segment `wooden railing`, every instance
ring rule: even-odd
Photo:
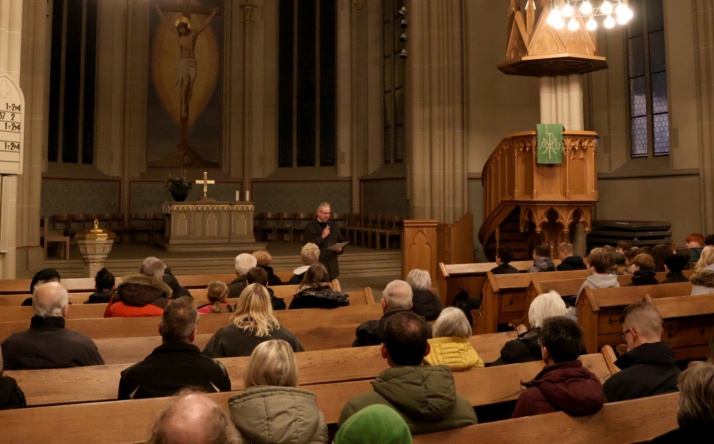
[[[535,225],[536,232],[540,232],[542,224],[548,221],[548,214],[552,209],[558,214],[555,222],[568,232],[571,222],[583,221],[589,231],[591,207],[598,200],[596,166],[597,133],[588,131],[567,131],[563,133],[563,162],[559,164],[537,164],[537,134],[535,130],[510,134],[505,137],[491,155],[483,168],[482,179],[484,190],[484,222],[479,233],[479,239],[484,245],[503,221],[516,207],[520,207],[519,227],[524,230],[530,221]]]

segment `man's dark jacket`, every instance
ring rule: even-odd
[[[394,310],[386,313],[378,320],[371,320],[363,323],[357,327],[355,334],[356,334],[356,338],[352,345],[354,347],[377,345],[381,344],[383,341],[383,334],[386,323],[391,316],[400,312],[407,311],[412,311],[410,310]]]
[[[582,257],[578,256],[569,256],[562,260],[561,264],[560,264],[555,268],[559,271],[584,270],[587,270],[587,266],[584,262]]]
[[[133,399],[169,396],[184,388],[191,387],[198,387],[207,392],[230,391],[231,383],[224,366],[219,362],[201,353],[195,345],[185,342],[173,341],[159,346],[145,359],[121,372],[118,394],[118,399]]]
[[[492,274],[515,274],[520,273],[518,269],[512,266],[507,263],[503,263],[499,265],[490,270]]]
[[[678,379],[680,371],[675,364],[675,354],[670,345],[662,342],[644,344],[622,355],[615,363],[621,371],[611,376],[603,385],[605,394],[608,402],[613,402],[646,397],[678,391]]]
[[[320,250],[320,255],[319,260],[326,268],[329,274],[331,280],[337,278],[339,274],[338,254],[327,248],[339,242],[343,242],[343,240],[339,226],[332,221],[324,222],[319,222],[317,218],[306,224],[304,229],[303,244],[312,243],[316,244]],[[330,227],[330,233],[326,238],[322,239],[322,231],[329,225]]]

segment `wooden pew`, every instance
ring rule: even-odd
[[[592,443],[601,442],[624,443],[648,441],[678,427],[676,416],[679,398],[678,392],[646,398],[606,404],[601,411],[593,415],[579,418],[560,412],[475,425],[446,431],[413,437],[413,444],[439,444],[443,443],[460,444],[473,443],[476,437],[487,437],[486,442],[497,444],[525,443],[534,444],[569,443]]]
[[[58,442],[58,430],[62,431],[61,435],[62,442],[143,442],[148,436],[151,425],[159,411],[167,406],[168,398],[76,404],[0,411],[0,423],[5,425],[3,429],[3,438],[9,442]],[[475,369],[455,373],[456,390],[475,407],[479,407],[516,399],[520,392],[520,381],[533,378],[543,367],[544,363],[531,362],[506,366]],[[372,389],[370,379],[326,384],[306,385],[301,386],[316,393],[318,406],[323,413],[328,424],[336,424],[344,404],[355,395]],[[581,356],[583,364],[603,380],[610,376],[601,354]],[[207,394],[222,408],[227,409],[227,400],[237,392]]]
[[[481,294],[484,285],[486,281],[486,273],[497,266],[496,262],[480,263],[456,264],[445,264],[441,261],[438,265],[439,275],[439,296],[444,306],[451,306],[456,295],[461,290],[465,290],[470,296],[475,297]],[[533,265],[533,260],[526,261],[515,261],[509,263],[521,272],[527,272]],[[559,260],[555,260],[557,266],[560,262]]]
[[[663,320],[663,340],[670,343],[674,349],[677,360],[686,360],[707,358],[710,342],[714,336],[714,293],[704,295],[691,295],[654,298],[650,295],[646,295],[646,300],[652,303],[657,309]]]
[[[599,289],[586,288],[583,296],[578,299],[577,309],[578,315],[578,322],[583,328],[585,334],[584,339],[588,352],[595,352],[606,345],[614,346],[622,342],[618,336],[622,331],[619,319],[621,314],[625,307],[633,303],[643,301],[648,293],[654,298],[682,295],[687,295],[691,293],[691,283],[679,283]]]
[[[563,279],[584,277],[588,275],[586,270],[578,270],[576,271],[544,272],[494,275],[489,270],[486,282],[483,287],[483,301],[479,311],[480,315],[474,317],[474,332],[479,334],[496,332],[499,323],[509,323],[521,318],[528,310],[530,302],[526,297],[526,291],[532,279],[543,279],[543,274],[547,274],[552,279]]]
[[[7,375],[16,379],[26,395],[28,405],[33,406],[116,400],[117,390],[121,371],[132,363],[106,365],[60,369],[6,371]],[[298,364],[300,381],[304,384],[330,383],[366,379],[373,379],[389,366],[381,355],[379,346],[366,347],[308,351],[296,354]],[[498,352],[507,341],[515,338],[514,334],[505,332],[492,335],[473,336],[470,342],[484,360],[495,360],[498,356]],[[232,390],[240,390],[244,388],[243,375],[249,361],[248,357],[218,359],[225,365],[232,383]],[[156,342],[157,347],[161,338]]]

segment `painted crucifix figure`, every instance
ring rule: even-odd
[[[187,158],[191,157],[188,139],[189,113],[189,108],[197,73],[197,65],[195,53],[197,37],[209,26],[211,21],[218,12],[218,8],[210,8],[190,4],[190,0],[183,0],[179,3],[161,6],[158,2],[154,4],[162,23],[168,26],[172,26],[164,16],[164,12],[180,12],[181,16],[174,25],[178,41],[179,56],[176,68],[176,78],[175,87],[180,87],[180,104],[179,108],[180,138],[179,149]],[[192,29],[190,14],[209,14],[208,18],[197,28]]]

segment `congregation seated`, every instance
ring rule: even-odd
[[[235,257],[235,272],[237,276],[232,282],[228,284],[229,290],[229,298],[235,298],[239,297],[248,284],[247,283],[247,274],[250,269],[257,266],[257,259],[252,254],[242,253]]]
[[[662,329],[662,320],[657,310],[652,304],[645,302],[640,302],[627,306],[621,316],[620,321],[623,330],[621,336],[627,343],[627,352],[621,355],[614,364],[622,370],[612,375],[604,384],[604,391],[608,402],[620,401],[664,394],[677,391],[677,382],[680,372],[676,365],[674,350],[669,344],[661,341]]]
[[[680,394],[677,415],[678,428],[656,438],[652,442],[656,444],[677,444],[681,443],[694,444],[702,444],[711,442],[711,433],[714,428],[714,366],[706,363],[697,362],[680,374],[679,379],[679,390]]]
[[[614,261],[613,274],[619,274],[617,271],[620,266],[625,266],[626,262],[624,254],[618,252],[616,247],[606,244],[601,248],[606,252],[612,256]],[[651,250],[648,254],[652,255]]]
[[[207,287],[206,296],[209,302],[210,303],[198,307],[197,312],[201,314],[219,313],[232,312],[232,308],[226,301],[228,294],[228,287],[223,281],[213,280]]]
[[[427,321],[431,321],[437,319],[443,308],[441,302],[438,298],[431,290],[431,278],[427,270],[414,269],[410,271],[407,277],[407,283],[411,286],[413,295],[412,299],[413,305],[412,310],[419,315],[424,316]]]
[[[428,340],[430,347],[430,352],[423,360],[430,365],[445,365],[453,371],[465,370],[475,367],[484,367],[483,361],[468,340],[472,334],[472,327],[462,310],[455,307],[447,307],[440,314],[433,326],[432,333],[432,338]]]
[[[118,399],[132,399],[149,398],[173,395],[183,388],[198,387],[207,392],[231,391],[231,383],[224,366],[219,362],[201,353],[200,349],[192,344],[197,331],[199,315],[190,298],[180,297],[167,306],[163,313],[159,329],[163,342],[144,360],[122,371],[118,392]]]
[[[253,267],[246,273],[246,282],[248,285],[253,284],[259,284],[265,286],[269,294],[273,310],[283,310],[287,309],[284,299],[275,296],[273,290],[268,285],[268,275],[264,268],[258,267]]]
[[[3,361],[0,351],[0,410],[22,408],[26,407],[26,402],[24,394],[14,378],[3,375]]]
[[[345,293],[333,289],[330,285],[330,278],[326,267],[322,263],[318,262],[309,267],[290,304],[289,309],[312,308],[335,308],[349,305],[349,296]]]
[[[577,292],[575,297],[571,298],[570,306],[568,310],[567,316],[573,320],[577,320],[577,305],[579,298],[584,297],[583,291],[587,287],[595,289],[600,288],[611,288],[620,286],[616,275],[610,274],[614,264],[614,257],[601,248],[593,248],[587,258],[588,270],[589,274]]]
[[[700,233],[691,233],[685,237],[685,243],[687,247],[691,252],[690,261],[695,263],[699,261],[702,252],[705,245],[705,237]]]
[[[625,269],[624,274],[629,275],[633,275],[635,270],[635,266],[633,262],[634,258],[640,253],[640,249],[636,247],[631,247],[623,253],[625,260]]]
[[[258,345],[252,353],[248,367],[244,375],[245,390],[229,399],[230,414],[243,442],[258,443],[327,443],[328,439],[327,426],[323,415],[318,408],[316,396],[313,392],[298,387],[297,361],[291,347],[287,342],[278,339],[264,342]]]
[[[350,417],[336,433],[334,444],[412,444],[411,431],[403,418],[391,408],[384,405],[375,404],[364,408]]]
[[[541,329],[543,324],[546,319],[557,316],[565,316],[567,309],[562,298],[556,291],[552,290],[534,298],[529,307],[528,314],[528,320],[530,329],[520,335],[515,339],[507,342],[501,350],[499,359],[488,365],[498,365],[519,363],[533,361],[539,361],[543,359],[540,343],[541,337]]]
[[[31,281],[29,291],[30,294],[33,294],[36,287],[45,283],[52,282],[61,282],[61,278],[59,272],[52,268],[47,268],[39,271],[34,275]],[[24,300],[21,305],[24,306],[33,306],[33,298],[29,297]]]
[[[469,401],[457,394],[452,373],[446,366],[421,366],[422,361],[429,353],[430,349],[428,340],[431,335],[431,329],[428,323],[420,316],[410,311],[401,311],[390,317],[384,327],[384,342],[381,347],[381,354],[387,361],[390,367],[379,375],[372,383],[373,389],[358,395],[349,400],[343,408],[338,423],[340,427],[354,414],[371,405],[380,404],[393,408],[406,422],[413,435],[429,433],[476,424],[477,420],[474,410]]]
[[[494,274],[514,274],[519,273],[518,269],[510,265],[509,265],[513,258],[513,253],[511,249],[507,247],[499,247],[497,250],[495,260],[497,266],[490,270]]]
[[[582,270],[587,269],[587,265],[584,263],[583,258],[577,255],[574,255],[572,243],[563,243],[558,246],[558,255],[561,262],[556,268],[557,271]]]
[[[534,248],[532,256],[534,261],[534,265],[528,271],[530,272],[555,271],[555,266],[550,256],[550,251],[547,245],[541,245]]]
[[[541,330],[541,350],[543,359],[547,365],[533,380],[523,383],[526,388],[519,396],[511,418],[516,418],[560,411],[576,417],[590,415],[599,412],[605,402],[605,398],[600,380],[577,359],[583,348],[583,330],[573,321],[563,316],[557,316],[544,320]]]
[[[666,277],[661,283],[689,282],[690,279],[683,275],[683,271],[688,267],[688,259],[681,254],[670,254],[669,256],[665,257],[664,262],[665,271],[667,272]]]
[[[351,346],[355,347],[377,345],[383,344],[383,330],[386,323],[390,317],[400,312],[412,310],[412,290],[407,282],[400,280],[394,280],[387,284],[383,292],[382,298],[380,302],[383,312],[383,316],[378,320],[372,320],[365,322],[358,326],[355,333],[356,337]]]
[[[632,262],[634,266],[634,273],[632,277],[632,282],[627,285],[631,286],[654,285],[659,283],[655,276],[656,272],[655,269],[654,258],[649,254],[645,253],[641,253],[634,257]]]
[[[103,365],[104,361],[100,354],[96,345],[90,338],[79,332],[65,329],[65,317],[69,308],[68,302],[69,298],[67,290],[58,282],[49,282],[36,287],[32,297],[34,314],[31,320],[30,329],[15,333],[6,338],[1,344],[3,361],[5,370],[62,368],[95,365]]]
[[[103,317],[132,317],[161,316],[174,291],[163,281],[166,264],[156,257],[147,257],[141,265],[139,274],[131,274],[123,277],[122,282],[113,296],[105,312]]]
[[[90,295],[84,304],[109,303],[116,290],[114,275],[105,268],[101,268],[95,275],[95,289],[94,293]]]
[[[216,443],[229,444],[237,444],[241,442],[237,432],[227,414],[212,400],[203,394],[191,390],[187,390],[182,392],[173,399],[164,411],[160,413],[153,425],[152,432],[147,444],[185,443],[198,444],[212,444]]]
[[[280,325],[273,312],[268,291],[262,284],[249,284],[241,294],[236,306],[229,325],[218,330],[210,339],[204,349],[202,353],[214,358],[245,356],[250,356],[257,345],[271,339],[282,339],[289,343],[294,351],[304,351],[303,347],[295,336],[288,330]]]
[[[283,283],[279,277],[275,274],[273,269],[270,265],[273,259],[271,254],[265,250],[253,251],[252,255],[256,258],[257,262],[257,266],[265,270],[268,276],[268,284],[271,286],[283,285]]]
[[[320,253],[319,247],[315,244],[310,242],[305,244],[301,249],[301,261],[303,265],[294,269],[293,274],[289,282],[290,285],[300,284],[309,266],[319,261]]]

